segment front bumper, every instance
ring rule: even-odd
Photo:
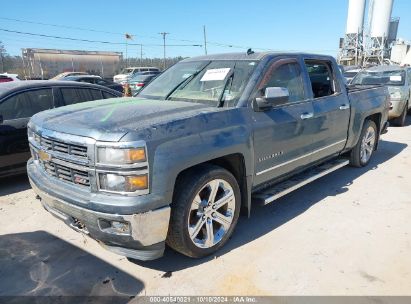
[[[28,163],[28,176],[32,187],[36,194],[40,197],[43,207],[52,214],[63,221],[70,227],[75,230],[86,234],[97,241],[105,248],[118,254],[132,258],[142,260],[150,260],[158,258],[163,255],[168,228],[170,215],[170,207],[166,207],[142,213],[130,214],[125,215],[114,213],[113,214],[98,212],[71,204],[52,189],[46,176],[41,173],[37,166],[36,167],[31,159]],[[112,223],[120,223],[128,229],[120,229]],[[72,192],[71,200],[77,195]]]

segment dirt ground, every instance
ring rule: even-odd
[[[216,256],[198,260],[187,258],[168,249],[162,259],[149,262],[131,262],[125,258],[104,250],[94,241],[70,229],[43,209],[31,189],[25,176],[0,180],[0,295],[227,295],[411,295],[411,146],[411,125],[402,128],[390,127],[370,165],[365,169],[343,168],[282,198],[273,204],[253,209],[251,218],[242,217],[232,239]]]

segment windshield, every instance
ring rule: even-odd
[[[143,89],[139,95],[145,98],[175,100],[204,103],[219,106],[223,103],[226,107],[235,105],[242,93],[257,63],[256,61],[232,61],[209,61],[187,62],[178,63],[154,79],[147,87]]]
[[[400,86],[404,85],[405,81],[405,71],[399,70],[394,71],[387,71],[379,72],[363,71],[357,74],[357,75],[350,84],[359,85],[383,85],[396,86]]]
[[[353,77],[356,75],[357,75],[358,72],[346,72],[342,75],[344,75],[344,77],[352,78]]]

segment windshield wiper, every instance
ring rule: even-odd
[[[165,97],[165,98],[163,99],[168,100],[171,95],[177,90],[180,88],[184,88],[190,81],[207,67],[210,63],[208,63],[201,69],[196,72],[195,72],[191,75],[185,79],[181,82],[176,85]]]

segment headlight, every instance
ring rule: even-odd
[[[29,128],[27,128],[27,134],[29,139],[32,138],[33,138],[34,132]]]
[[[40,144],[40,136],[34,132],[31,128],[27,128],[27,132],[28,138],[29,140],[33,140],[38,144]]]
[[[121,164],[131,164],[146,161],[146,155],[145,148],[141,147],[142,148],[130,148],[124,149],[120,148],[102,147],[103,148],[98,148],[97,152],[98,162],[104,164],[112,164],[116,165]]]
[[[393,99],[401,99],[402,95],[401,96],[401,92],[397,91],[392,93],[391,92],[390,97]]]
[[[143,190],[148,189],[148,178],[147,174],[142,175],[138,175],[126,176],[114,174],[99,174],[100,189],[108,191],[121,192],[128,192],[132,193],[138,190]]]

